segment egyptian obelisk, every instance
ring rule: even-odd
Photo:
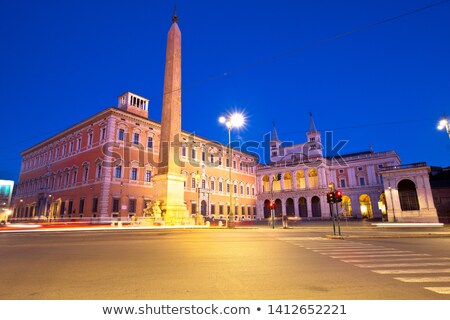
[[[191,224],[191,220],[184,201],[184,184],[186,177],[180,171],[183,166],[180,155],[181,119],[181,34],[178,24],[178,18],[175,12],[172,21],[172,25],[167,36],[166,58],[162,107],[161,128],[158,172],[154,179],[154,192],[155,200],[160,202],[164,221],[166,225],[180,225]]]

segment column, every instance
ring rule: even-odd
[[[291,172],[292,180],[292,190],[296,190],[297,189],[297,185],[296,172],[294,171],[295,172]]]
[[[312,211],[311,198],[312,198],[311,196],[307,196],[306,198],[307,210],[307,214],[308,218],[311,218],[312,216]]]
[[[304,170],[305,180],[305,188],[307,189],[311,188],[309,186],[309,175],[308,170]]]
[[[298,198],[293,198],[294,202],[294,207],[295,217],[298,218],[299,218],[299,207]]]

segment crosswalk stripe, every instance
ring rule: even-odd
[[[450,268],[447,268],[443,269],[412,269],[392,270],[370,270],[373,272],[381,274],[405,274],[424,273],[450,273]]]
[[[414,263],[408,262],[410,263],[391,263],[371,264],[355,264],[355,266],[362,268],[379,268],[384,267],[382,268],[393,267],[414,267],[435,266],[446,266],[450,265],[450,262],[420,262]]]
[[[384,260],[379,259],[375,258],[363,259],[358,259],[342,260],[343,262],[348,263],[365,263],[384,262],[405,261],[423,261],[436,260],[440,261],[445,260],[450,260],[450,258],[446,257],[408,257],[404,258],[392,258]]]
[[[348,255],[350,254],[356,256],[367,256],[375,254],[402,254],[411,253],[411,251],[393,251],[379,250],[381,251],[363,252],[358,251],[350,252],[333,252],[329,253],[325,252],[318,252],[323,255],[331,254],[335,256],[339,257],[339,255]]]
[[[397,249],[391,248],[348,248],[345,249],[315,249],[312,251],[317,252],[337,253],[341,252],[345,253],[349,252],[353,252],[356,250],[357,250],[360,252],[384,251],[392,251]]]
[[[376,258],[395,257],[406,257],[425,256],[431,256],[428,254],[423,254],[405,253],[392,253],[388,254],[380,254],[354,255],[344,256],[340,255],[336,256],[330,256],[330,257],[338,259],[365,258]]]
[[[450,282],[450,277],[448,276],[444,276],[446,277],[398,277],[393,279],[395,279],[404,282],[412,283],[429,282]]]
[[[425,289],[441,294],[450,294],[450,287],[425,287]]]

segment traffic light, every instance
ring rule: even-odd
[[[336,202],[335,193],[336,192],[328,192],[327,195],[327,203],[328,203],[332,204]]]
[[[343,192],[341,190],[337,190],[335,193],[335,198],[336,202],[342,202],[342,200]]]
[[[282,174],[280,173],[276,173],[278,174],[274,174],[273,179],[273,181],[280,181],[282,176]]]
[[[270,209],[273,209],[275,205],[275,204],[272,200],[269,204]]]

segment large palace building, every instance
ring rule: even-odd
[[[53,219],[107,218],[124,218],[141,217],[148,203],[154,199],[154,185],[152,178],[157,172],[160,136],[160,123],[148,119],[148,100],[129,91],[118,98],[118,108],[110,107],[54,136],[22,152],[22,165],[15,198],[14,218],[46,217]],[[231,167],[232,175],[231,188],[229,177],[229,163],[227,154],[228,147],[183,131],[180,152],[180,160],[185,164],[182,172],[186,178],[184,186],[184,196],[187,209],[194,215],[197,211],[197,204],[200,203],[199,211],[204,215],[210,215],[217,218],[225,217],[230,207],[230,190],[236,219],[254,219],[256,213],[255,156],[233,150]]]

